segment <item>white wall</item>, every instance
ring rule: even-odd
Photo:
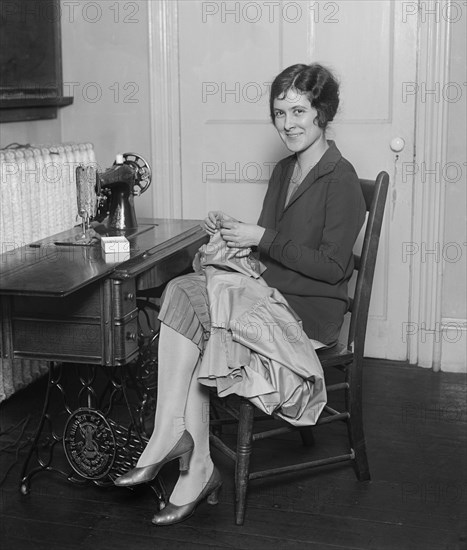
[[[21,122],[0,123],[0,148],[4,148],[13,143],[18,143],[24,145],[28,144],[57,143],[61,141],[61,128],[59,119],[47,120]]]
[[[65,94],[75,96],[73,105],[62,110],[60,117],[62,140],[76,142],[89,141],[94,144],[98,163],[103,169],[111,165],[117,152],[134,152],[147,159],[151,152],[149,113],[149,32],[147,20],[148,3],[144,1],[130,2],[110,2],[102,0],[98,2],[82,3],[71,12],[72,2],[62,2],[62,43],[64,90]],[[135,201],[137,215],[151,216],[154,185],[142,198]]]

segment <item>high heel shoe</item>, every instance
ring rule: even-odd
[[[218,470],[214,465],[213,473],[198,497],[190,503],[179,506],[175,505],[170,502],[159,512],[155,514],[152,520],[153,524],[161,526],[176,524],[185,520],[192,516],[196,507],[203,499],[207,498],[208,504],[213,505],[218,504],[218,494],[222,484],[222,480]]]
[[[143,467],[136,467],[114,480],[115,485],[124,487],[147,483],[154,479],[163,465],[179,457],[179,471],[185,471],[189,470],[189,463],[194,447],[194,442],[192,437],[189,432],[185,430],[179,440],[168,454],[159,462]]]

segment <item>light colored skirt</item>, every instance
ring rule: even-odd
[[[229,356],[230,366],[226,363],[225,358],[210,355],[207,361],[208,350],[207,343],[211,334],[211,324],[208,294],[205,273],[193,273],[176,278],[169,283],[164,291],[159,320],[195,343],[204,357],[197,373],[198,381],[205,385],[216,387],[220,397],[233,393],[245,397],[269,415],[274,412],[295,426],[311,425],[315,423],[325,403],[326,395],[320,362],[312,350],[308,361],[313,376],[303,378],[284,364],[264,360],[257,354],[250,354],[250,350],[241,346],[230,350],[234,353],[241,353],[239,357]],[[312,347],[318,348],[324,345],[312,340]],[[231,370],[232,365],[245,367]]]

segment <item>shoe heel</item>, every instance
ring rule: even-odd
[[[191,448],[190,450],[186,452],[179,457],[179,471],[183,472],[189,470],[189,464],[192,454],[193,450]]]
[[[211,505],[216,505],[218,504],[218,500],[219,494],[221,487],[222,484],[219,484],[209,495],[207,498],[207,503]]]

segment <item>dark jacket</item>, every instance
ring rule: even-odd
[[[267,268],[262,276],[270,286],[278,289],[302,320],[305,331],[309,337],[329,345],[337,341],[344,316],[348,309],[348,283],[353,271],[353,246],[365,219],[365,204],[357,175],[353,167],[340,153],[333,141],[329,141],[329,147],[319,162],[309,173],[284,209],[285,200],[296,157],[292,155],[279,162],[272,173],[258,225],[267,228],[258,246],[261,260]]]

